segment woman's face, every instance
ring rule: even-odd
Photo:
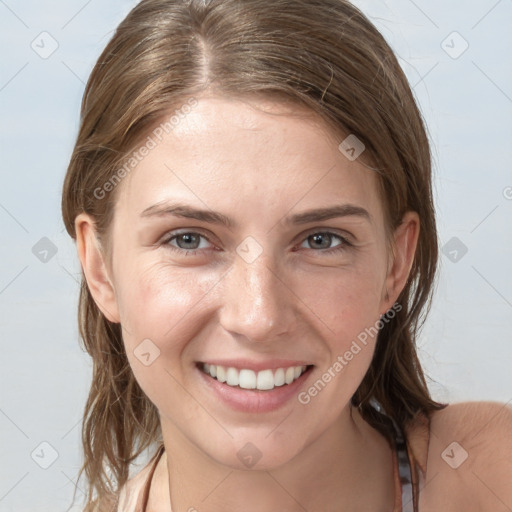
[[[252,108],[248,103],[212,96],[199,98],[198,104],[160,141],[151,149],[120,184],[111,233],[112,263],[108,274],[114,293],[101,295],[100,306],[110,319],[121,322],[127,355],[135,376],[144,392],[159,410],[165,440],[172,437],[223,464],[243,469],[259,458],[257,468],[282,465],[331,430],[348,411],[351,398],[368,370],[376,339],[368,332],[394,303],[403,285],[410,261],[393,269],[386,250],[383,208],[378,196],[376,176],[357,160],[351,161],[338,148],[340,141],[306,117],[276,116]],[[252,102],[273,112],[287,112],[281,103]],[[403,246],[414,244],[414,227],[404,239]],[[205,373],[205,362],[219,379]]]

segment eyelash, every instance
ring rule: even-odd
[[[327,231],[313,231],[305,236],[301,243],[305,241],[309,238],[315,235],[328,235],[341,241],[341,243],[333,248],[327,249],[310,249],[315,252],[319,252],[323,254],[334,254],[345,251],[348,248],[353,247],[353,244],[345,237],[333,232]],[[199,232],[189,231],[184,231],[184,232],[173,234],[172,233],[163,240],[161,243],[174,252],[181,253],[181,254],[185,253],[186,256],[193,256],[203,250],[201,249],[183,249],[170,244],[171,241],[183,235],[198,235],[211,243],[208,237]]]

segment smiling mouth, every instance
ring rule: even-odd
[[[241,389],[267,391],[274,389],[274,388],[288,385],[292,383],[313,367],[313,365],[293,366],[274,369],[265,369],[260,371],[256,371],[249,369],[241,369],[205,363],[198,363],[198,368],[205,373],[220,382],[232,387]]]

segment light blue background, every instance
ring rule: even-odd
[[[2,233],[0,283],[1,338],[0,455],[0,511],[67,511],[81,459],[80,422],[90,382],[91,363],[79,347],[76,316],[79,270],[74,246],[64,231],[60,215],[61,185],[77,132],[80,101],[89,72],[116,26],[136,2],[119,0],[0,1],[0,29],[2,60],[0,80],[1,144],[0,228]],[[399,55],[428,124],[434,151],[435,189],[441,244],[456,236],[469,250],[456,264],[443,254],[440,278],[433,309],[418,344],[434,398],[444,401],[487,400],[512,401],[512,125],[512,0],[451,1],[431,0],[360,0],[355,3],[370,16]],[[60,46],[45,60],[31,49],[31,42],[43,31],[50,33]],[[440,45],[455,30],[469,43],[468,50],[454,60]],[[42,469],[30,455],[43,442],[50,443],[59,456],[48,469]],[[58,253],[45,264],[35,257],[31,248],[44,236],[55,244]],[[463,40],[451,35],[443,46],[454,55],[462,49]]]

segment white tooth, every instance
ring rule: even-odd
[[[231,386],[235,386],[239,385],[239,374],[238,370],[232,367],[227,368],[226,377],[226,383]]]
[[[285,384],[290,384],[295,380],[306,370],[307,366],[303,366],[284,368],[279,368],[274,371],[269,369],[258,372],[248,369],[239,370],[233,367],[226,368],[222,366],[212,365],[205,364],[203,366],[204,370],[219,381],[231,386],[239,386],[245,389],[271,390],[275,387],[281,386]]]
[[[274,377],[271,369],[259,371],[257,375],[257,389],[262,390],[269,390],[274,388]]]
[[[217,373],[216,377],[219,382],[226,382],[226,372],[225,368],[221,366],[217,366]]]
[[[241,369],[239,375],[239,387],[246,389],[255,389],[257,381],[256,373],[252,370],[248,369]]]
[[[277,387],[281,386],[285,384],[285,371],[283,368],[279,368],[275,373],[274,378],[274,385]]]
[[[210,373],[209,372],[210,365],[208,363],[204,363],[203,368],[206,373]]]
[[[292,367],[290,367],[286,369],[285,380],[286,384],[290,384],[294,379],[294,368]]]

